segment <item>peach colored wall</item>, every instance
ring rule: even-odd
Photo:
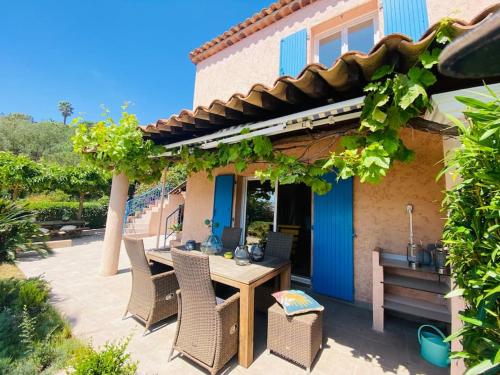
[[[440,204],[444,187],[444,181],[435,182],[435,177],[442,167],[443,149],[441,136],[404,129],[403,138],[408,146],[416,152],[416,160],[410,164],[396,163],[383,182],[378,185],[362,184],[356,178],[354,182],[354,228],[356,235],[354,242],[355,284],[355,298],[359,301],[371,302],[372,275],[371,252],[377,245],[393,252],[404,253],[408,239],[408,220],[405,207],[408,202],[414,204],[414,235],[416,241],[433,242],[441,238],[443,222]],[[183,241],[190,239],[202,240],[209,234],[208,230],[203,224],[203,220],[212,216],[214,187],[214,180],[208,180],[204,173],[198,173],[188,178],[183,235]],[[307,155],[318,157],[317,152],[323,149],[328,140],[313,146]],[[257,168],[263,167],[254,165],[240,175],[244,176],[252,176]],[[216,174],[234,173],[232,166],[216,171]],[[236,199],[235,212],[238,220],[241,200]],[[238,178],[237,197],[241,189],[242,179]],[[298,150],[292,152],[298,154]]]
[[[257,32],[197,64],[196,69],[194,100],[194,107],[208,104],[215,99],[227,100],[234,92],[246,93],[254,83],[260,83],[271,85],[279,75],[280,39],[304,28],[309,29],[314,26],[340,15],[353,8],[370,2],[376,10],[376,0],[323,0],[307,6],[275,23]]]
[[[164,207],[162,215],[162,220],[163,224],[167,216],[176,210],[180,205],[184,203],[184,199],[182,194],[170,194],[167,204],[164,203]],[[160,218],[160,214],[159,210],[157,211],[151,212],[151,217],[149,223],[149,227],[148,231],[149,235],[156,235],[158,230],[158,222]],[[165,226],[163,225],[162,224],[160,233],[163,234],[165,233]]]
[[[461,19],[468,22],[469,21],[476,16],[483,10],[492,5],[498,3],[498,0],[454,0],[450,1],[434,0],[427,0],[429,22],[431,25],[437,22],[444,17],[449,17]]]

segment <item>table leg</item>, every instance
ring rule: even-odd
[[[291,266],[290,264],[283,268],[283,270],[280,274],[280,290],[289,290],[291,285]]]
[[[255,290],[253,286],[249,285],[244,285],[240,287],[240,311],[239,334],[239,349],[238,356],[240,365],[247,368],[253,363],[253,347],[254,325],[254,300]]]

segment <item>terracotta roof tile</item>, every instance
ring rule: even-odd
[[[392,34],[385,37],[376,44],[369,54],[353,51],[342,54],[330,68],[316,63],[307,65],[296,78],[287,76],[279,77],[270,87],[259,83],[253,85],[246,94],[234,93],[227,101],[213,100],[207,107],[199,106],[193,110],[183,110],[178,114],[143,127],[143,131],[159,143],[171,143],[179,140],[188,139],[213,132],[225,127],[263,120],[351,98],[362,95],[362,90],[376,69],[385,64],[395,63],[397,71],[406,72],[416,61],[419,55],[432,41],[436,32],[437,24],[429,28],[417,43],[403,34]],[[494,13],[500,10],[500,3],[484,11],[469,23],[458,20],[454,21],[451,26],[457,35],[463,34]],[[477,80],[458,80],[440,75],[437,85],[433,88],[436,92],[482,84]]]

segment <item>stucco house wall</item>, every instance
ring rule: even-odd
[[[193,107],[200,105],[208,105],[213,100],[217,99],[226,100],[235,92],[246,93],[254,83],[261,83],[270,86],[279,76],[280,40],[289,35],[304,28],[318,27],[321,23],[335,19],[343,23],[348,21],[346,12],[362,5],[362,10],[351,14],[350,17],[359,16],[368,11],[377,11],[377,0],[322,0],[307,6],[297,11],[208,58],[202,61],[196,65],[196,72]],[[309,53],[308,62],[312,61],[310,41],[308,48]]]
[[[429,23],[431,25],[437,22],[444,17],[450,17],[460,19],[469,22],[480,12],[488,7],[498,3],[498,0],[454,0],[450,1],[434,0],[426,0],[427,4]]]
[[[408,218],[405,207],[409,203],[414,204],[414,234],[416,242],[421,240],[424,244],[436,241],[441,238],[445,215],[440,210],[442,192],[445,188],[443,180],[436,182],[435,178],[442,167],[443,145],[441,136],[407,129],[402,132],[405,143],[416,152],[416,159],[410,164],[396,163],[382,182],[378,185],[362,184],[357,177],[354,181],[353,205],[355,238],[354,242],[355,300],[371,303],[372,275],[371,251],[378,246],[397,253],[405,254],[409,231]],[[198,173],[189,177],[187,184],[184,222],[183,229],[183,242],[191,238],[202,242],[210,232],[202,221],[212,217],[213,203],[215,185],[214,180],[208,179],[206,173]],[[233,209],[235,225],[239,225],[242,180],[241,176],[253,176],[257,166],[253,165],[236,178],[237,184],[234,196]],[[232,166],[215,171],[215,175],[221,174],[234,173]],[[319,149],[323,149],[325,144],[319,143],[308,152],[313,156]],[[290,151],[295,154],[301,150]]]

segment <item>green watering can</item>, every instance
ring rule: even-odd
[[[450,363],[449,357],[450,351],[449,343],[444,342],[445,336],[439,329],[432,325],[423,325],[419,327],[417,334],[419,342],[421,346],[421,355],[425,360],[438,367],[448,367]],[[438,333],[430,332],[429,328]]]

